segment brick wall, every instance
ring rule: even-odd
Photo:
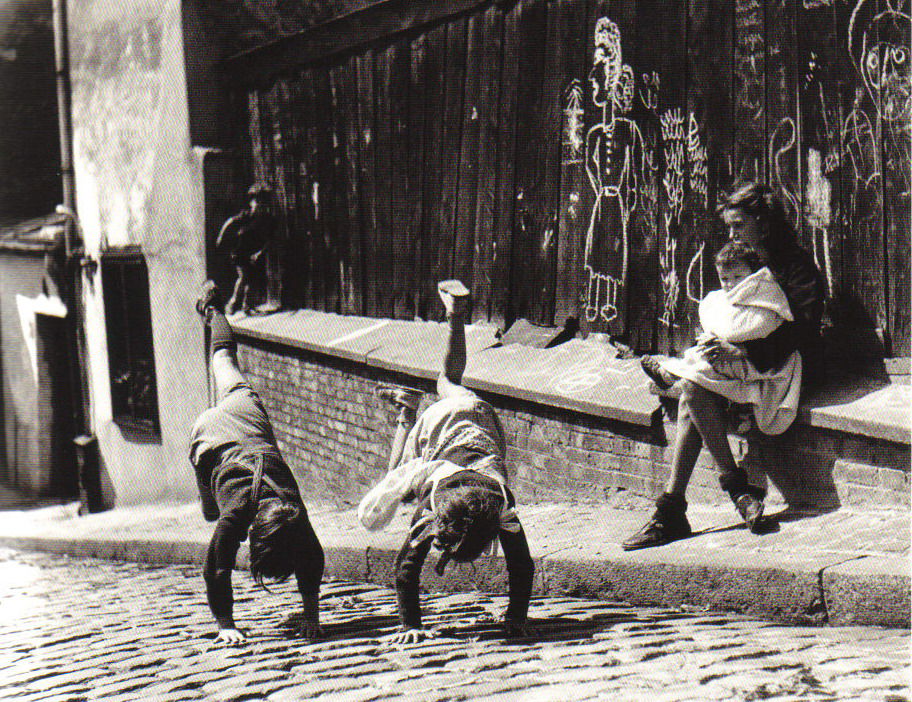
[[[422,407],[436,399],[433,382],[381,370],[350,361],[242,338],[238,361],[260,394],[271,417],[281,450],[308,494],[305,499],[355,504],[384,472],[394,426],[392,411],[373,393],[379,382],[396,382],[427,390]],[[520,501],[592,501],[623,493],[652,497],[659,493],[667,477],[675,428],[670,420],[649,428],[557,409],[502,396],[482,395],[496,407],[506,432],[512,485]],[[880,506],[909,505],[909,447],[800,425],[780,437],[731,438],[734,455],[762,482],[769,475],[770,501],[817,507],[834,507],[840,504]],[[711,459],[705,451],[700,456],[688,494],[690,501],[716,501],[722,498]]]

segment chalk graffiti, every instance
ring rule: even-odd
[[[641,77],[641,86],[638,93],[643,104],[647,109],[657,113],[658,105],[658,99],[660,87],[660,79],[659,74],[653,71],[649,73],[643,73]]]
[[[676,311],[680,295],[680,284],[675,263],[676,259],[678,242],[675,237],[666,235],[664,243],[659,250],[660,277],[663,296],[662,310],[658,321],[665,326],[670,327],[674,325]]]
[[[584,131],[583,89],[582,82],[578,79],[572,79],[567,91],[567,105],[564,111],[565,118],[564,143],[569,157],[565,164],[582,162],[582,153],[584,142]]]
[[[912,175],[908,166],[912,151],[912,130],[909,125],[912,114],[912,75],[910,49],[910,37],[912,33],[912,21],[906,0],[859,0],[852,13],[847,31],[848,49],[874,110],[869,114],[857,97],[842,131],[853,141],[848,148],[860,147],[867,139],[865,126],[875,123],[878,117],[882,120],[884,161],[892,172],[900,178],[904,187],[902,194],[908,196],[912,187]],[[876,169],[861,172],[870,180],[881,175]],[[863,161],[863,156],[853,162],[857,172],[858,161]]]
[[[789,180],[784,162],[795,148],[797,140],[797,130],[794,120],[790,117],[783,117],[771,133],[769,141],[769,161],[772,165],[773,175],[773,184],[777,186],[782,194],[787,215],[790,221],[796,222],[800,207],[800,201],[794,191],[794,184]]]
[[[667,198],[667,206],[664,212],[666,231],[671,232],[672,224],[679,224],[683,212],[684,196],[685,149],[686,139],[683,114],[681,108],[677,107],[667,111],[661,115],[661,130],[665,160],[665,171],[663,175],[663,181]]]
[[[703,269],[704,255],[706,243],[702,241],[697,251],[689,263],[685,278],[686,286],[686,293],[687,297],[690,301],[699,303],[705,295],[703,275]]]
[[[700,201],[704,208],[708,208],[708,181],[707,152],[706,148],[701,142],[699,125],[694,114],[690,112],[688,119],[687,144],[687,152],[689,171],[689,182],[692,193],[699,197]]]
[[[586,144],[586,172],[595,197],[586,237],[584,263],[587,274],[586,314],[589,322],[600,318],[609,322],[617,316],[617,294],[626,281],[629,255],[628,227],[631,215],[637,206],[639,181],[643,170],[643,139],[637,123],[625,116],[632,108],[636,85],[631,67],[623,62],[619,28],[608,17],[600,17],[595,26],[593,66],[589,76],[593,103],[601,109],[600,121],[588,130]],[[610,264],[600,262],[596,255],[596,245],[606,246],[615,254]]]
[[[807,156],[807,182],[805,194],[805,220],[809,227],[812,236],[814,260],[817,265],[825,274],[828,291],[833,290],[833,274],[830,253],[829,230],[831,222],[831,186],[829,180],[823,175],[822,164],[823,160],[820,152],[815,149],[809,149]]]
[[[600,317],[608,323],[617,317],[618,310],[617,305],[619,292],[621,285],[620,281],[608,275],[595,272],[590,265],[586,265],[586,270],[588,274],[586,301],[586,316],[588,321],[593,322]]]
[[[898,0],[859,0],[851,16],[848,31],[849,52],[862,77],[865,86],[881,118],[889,122],[907,122],[912,112],[912,82],[910,78],[910,31],[912,20],[907,10],[903,11],[905,1]]]

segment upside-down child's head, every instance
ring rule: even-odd
[[[435,512],[436,516],[436,535],[435,544],[444,553],[435,568],[441,576],[448,559],[460,562],[469,562],[475,560],[498,535],[501,527],[501,512],[504,506],[504,497],[501,493],[482,486],[460,486],[444,492],[439,496]]]
[[[267,499],[261,501],[249,530],[250,569],[254,579],[260,586],[265,587],[262,579],[266,578],[281,582],[288,578],[295,571],[297,564],[297,555],[301,552],[303,531],[300,525],[304,516],[299,506],[277,499]]]
[[[751,246],[737,241],[731,241],[721,248],[714,259],[719,279],[723,290],[727,292],[760,268],[762,264],[759,255]]]

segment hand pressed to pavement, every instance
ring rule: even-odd
[[[402,629],[384,638],[385,642],[391,644],[416,644],[426,639],[440,637],[437,631],[421,628],[402,627]]]
[[[219,630],[218,634],[214,641],[214,645],[236,646],[246,643],[246,636],[240,631],[234,628],[224,628]]]

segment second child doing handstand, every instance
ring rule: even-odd
[[[432,634],[423,628],[419,599],[419,578],[425,560],[432,546],[442,553],[435,569],[441,576],[448,561],[472,562],[498,537],[504,553],[509,581],[509,604],[503,618],[507,635],[528,635],[527,618],[534,568],[525,535],[514,510],[515,500],[506,483],[504,430],[492,406],[461,384],[467,360],[464,324],[469,300],[468,290],[458,281],[444,281],[437,288],[448,315],[449,335],[443,370],[437,384],[439,399],[415,419],[420,394],[396,387],[385,395],[399,410],[387,475],[362,499],[357,512],[361,523],[369,530],[380,530],[392,520],[399,504],[416,496],[418,503],[409,532],[396,560],[396,589],[402,629],[391,639],[396,643],[415,643]]]

